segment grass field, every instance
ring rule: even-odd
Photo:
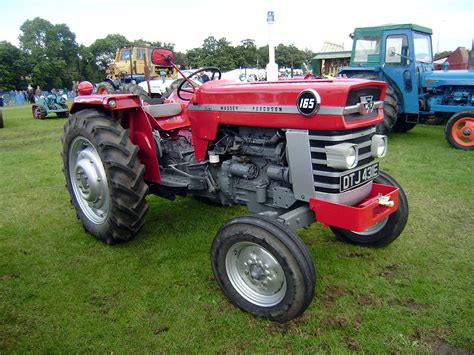
[[[378,250],[348,245],[335,239],[329,229],[316,224],[298,233],[312,252],[318,274],[316,297],[302,318],[284,325],[274,324],[241,311],[230,304],[219,289],[211,271],[209,256],[211,241],[221,225],[232,217],[247,213],[244,207],[218,208],[186,197],[170,202],[150,195],[148,199],[150,207],[144,227],[136,239],[127,244],[111,247],[98,242],[84,231],[71,206],[61,170],[60,141],[64,119],[33,120],[29,107],[3,109],[5,125],[0,134],[0,353],[112,352],[116,353],[169,352],[316,352],[343,353],[357,351],[371,353],[474,352],[474,196],[473,191],[474,153],[455,150],[447,146],[442,126],[418,126],[407,134],[390,137],[388,156],[381,163],[383,168],[399,180],[406,192],[410,206],[409,222],[403,234],[390,246]]]

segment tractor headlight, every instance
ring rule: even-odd
[[[385,156],[387,152],[387,136],[383,135],[375,135],[372,137],[371,152],[372,156],[380,158]]]
[[[324,147],[326,148],[327,163],[328,167],[339,169],[352,169],[357,165],[358,161],[358,150],[356,144],[348,143],[342,143],[337,145],[329,146]]]

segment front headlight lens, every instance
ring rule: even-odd
[[[378,158],[383,157],[386,155],[387,151],[387,136],[383,135],[375,135],[372,137],[371,152],[373,157],[377,157]]]
[[[356,166],[357,162],[357,152],[355,148],[353,147],[352,147],[348,150],[347,154],[348,154],[346,157],[346,164],[348,169],[350,169]]]
[[[331,167],[337,169],[352,169],[357,165],[358,161],[358,154],[357,145],[352,143],[341,143],[339,144],[325,147],[328,167]]]

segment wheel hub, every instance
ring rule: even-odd
[[[472,132],[471,131],[470,129],[464,129],[463,131],[463,135],[468,136],[470,136]]]
[[[286,292],[286,279],[282,267],[274,257],[264,248],[256,244],[248,242],[241,242],[235,244],[228,252],[226,258],[226,265],[227,273],[231,282],[238,292],[246,299],[251,302],[259,305],[268,307],[276,304],[282,300]]]
[[[77,161],[75,172],[76,170],[76,177],[78,189],[81,194],[83,199],[90,203],[95,204],[98,208],[98,203],[102,198],[104,188],[101,184],[104,178],[100,176],[101,174],[100,169],[95,165],[94,161],[89,158],[87,152],[79,154],[81,158]]]
[[[71,185],[76,199],[81,210],[92,223],[101,224],[106,220],[109,210],[109,190],[106,173],[99,154],[90,141],[83,137],[76,137],[71,144],[69,152],[69,170]]]

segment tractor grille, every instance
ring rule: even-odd
[[[375,133],[375,127],[366,127],[357,129],[341,131],[310,131],[308,136],[310,149],[314,186],[316,192],[333,193],[341,193],[340,184],[341,176],[345,175],[349,172],[355,171],[363,167],[371,164],[374,160],[371,153],[371,141],[372,137]],[[327,159],[324,147],[338,144],[344,142],[357,144],[358,150],[358,161],[357,166],[349,171],[336,169],[327,166]],[[361,184],[352,188],[360,187],[365,184]]]

